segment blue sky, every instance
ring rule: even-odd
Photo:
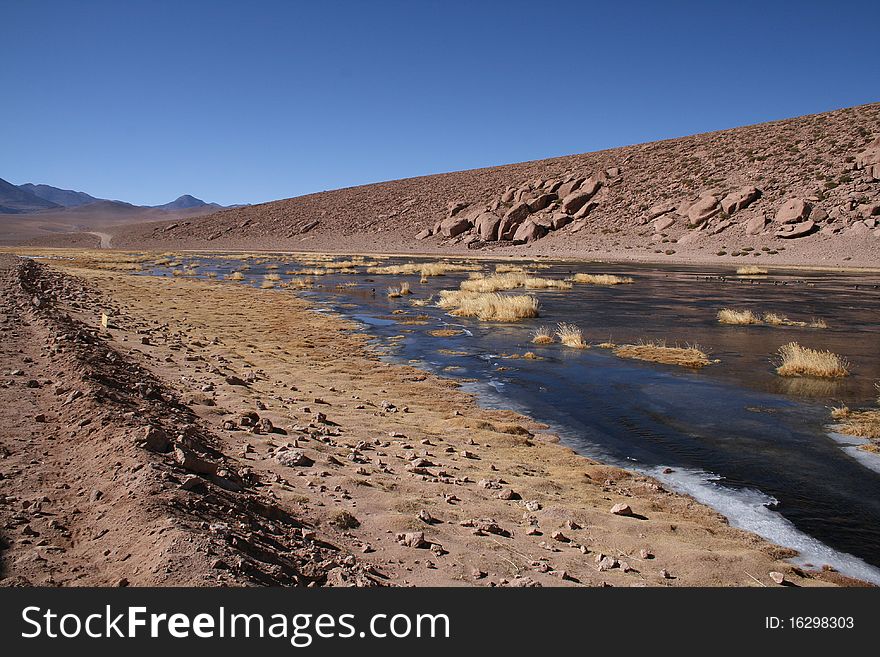
[[[257,202],[376,181],[577,153],[880,101],[880,66],[876,57],[880,6],[877,1],[795,2],[552,2],[365,1],[131,2],[0,0],[0,176],[15,183],[42,182],[142,204],[160,204],[186,192],[217,203]]]

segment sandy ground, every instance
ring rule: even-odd
[[[308,303],[292,294],[220,283],[146,277],[69,266],[60,278],[43,268],[24,295],[12,268],[6,274],[2,380],[2,515],[4,584],[238,584],[451,585],[776,586],[769,573],[783,572],[789,585],[806,586],[852,583],[831,571],[806,572],[783,561],[792,552],[727,525],[723,517],[687,497],[666,491],[654,480],[578,456],[532,421],[512,412],[483,410],[452,382],[411,367],[382,363],[355,325],[342,318],[313,312]],[[87,377],[117,392],[84,395],[93,402],[76,416],[64,380],[83,362],[47,348],[47,304],[94,336],[81,350],[100,352]],[[163,454],[143,448],[144,425],[164,428],[178,450]],[[34,307],[31,292],[60,287],[82,291],[56,295]],[[115,371],[94,373],[107,360],[121,365]],[[629,505],[632,515],[611,514],[615,504]],[[144,381],[160,395],[143,399]],[[140,392],[126,407],[124,389]],[[108,329],[101,326],[101,313],[110,315]]]

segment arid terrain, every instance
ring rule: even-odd
[[[268,249],[294,251],[412,253],[459,253],[483,248],[499,255],[571,257],[597,260],[810,265],[869,267],[877,265],[880,212],[880,103],[820,114],[586,154],[353,187],[218,212],[199,218],[111,228],[113,246],[124,248]],[[41,245],[99,245],[96,235],[62,236],[38,239]]]
[[[729,526],[721,515],[644,477],[576,455],[536,423],[511,411],[484,411],[454,383],[412,367],[383,362],[356,325],[338,316],[318,312],[296,295],[195,279],[134,276],[102,264],[98,256],[71,251],[47,264],[2,255],[0,407],[0,528],[2,539],[1,585],[282,585],[673,586],[811,586],[855,583],[830,570],[805,571],[784,561],[792,552]]]

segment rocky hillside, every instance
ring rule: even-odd
[[[138,226],[114,237],[114,244],[161,248],[184,247],[410,251],[427,252],[487,248],[509,253],[541,253],[562,255],[615,254],[635,258],[696,252],[721,257],[801,251],[876,264],[880,214],[880,103],[822,114],[567,157],[394,181],[313,194],[254,206],[231,209],[189,221]]]

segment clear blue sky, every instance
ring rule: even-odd
[[[578,2],[376,1],[250,2],[0,0],[0,176],[15,183],[42,182],[142,204],[159,204],[186,192],[217,203],[258,202],[362,183],[576,153],[880,101],[880,61],[877,56],[880,4],[877,0],[821,2],[723,2],[629,1]]]

